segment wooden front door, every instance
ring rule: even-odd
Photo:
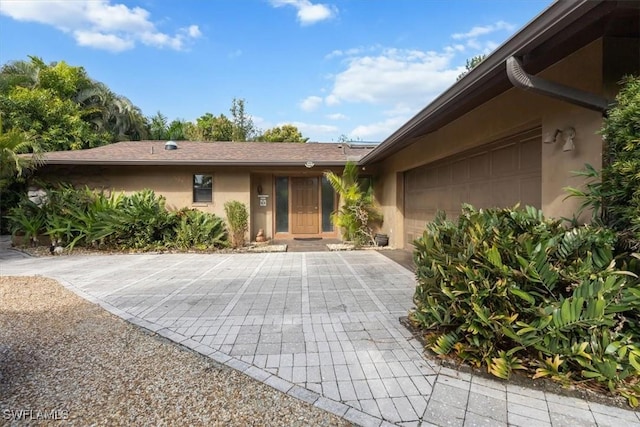
[[[308,177],[300,178],[294,177],[291,182],[292,196],[292,225],[291,232],[294,234],[319,234],[319,208],[318,185],[318,177]]]

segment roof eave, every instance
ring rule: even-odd
[[[181,160],[118,160],[72,159],[45,159],[42,165],[82,165],[105,166],[260,166],[279,167],[306,166],[304,161],[276,161],[272,162],[258,161],[231,161]],[[344,166],[347,161],[312,161],[314,166]]]
[[[362,158],[359,163],[365,165],[381,160],[394,147],[395,143],[410,134],[417,126],[441,112],[479,86],[494,78],[496,74],[503,71],[507,59],[512,56],[522,55],[529,52],[537,45],[546,39],[545,34],[557,28],[566,26],[567,22],[585,14],[590,10],[600,5],[602,1],[584,0],[577,1],[557,1],[527,24],[523,29],[511,37],[476,67],[428,105],[386,139],[373,150]]]

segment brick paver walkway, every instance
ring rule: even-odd
[[[354,252],[176,255],[68,256],[33,259],[0,256],[0,275],[39,274],[56,278],[76,292],[123,318],[191,348],[286,393],[325,409],[359,425],[376,426],[389,424],[410,425],[521,425],[640,425],[640,419],[636,412],[524,388],[443,368],[422,356],[422,347],[398,321],[412,306],[413,274],[375,251]]]

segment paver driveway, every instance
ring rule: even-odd
[[[122,317],[189,347],[274,387],[362,425],[380,425],[386,423],[456,425],[575,425],[640,424],[636,413],[571,398],[561,397],[464,374],[429,363],[422,355],[422,347],[397,321],[412,307],[413,273],[375,252],[357,252],[230,254],[197,255],[193,254],[54,257],[35,259],[4,259],[0,268],[0,275],[39,274],[58,279],[77,292]]]

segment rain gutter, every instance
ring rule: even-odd
[[[512,55],[506,61],[506,70],[509,80],[515,87],[546,96],[562,100],[582,107],[604,113],[610,108],[611,103],[605,98],[598,95],[528,74],[524,70],[520,61]]]

